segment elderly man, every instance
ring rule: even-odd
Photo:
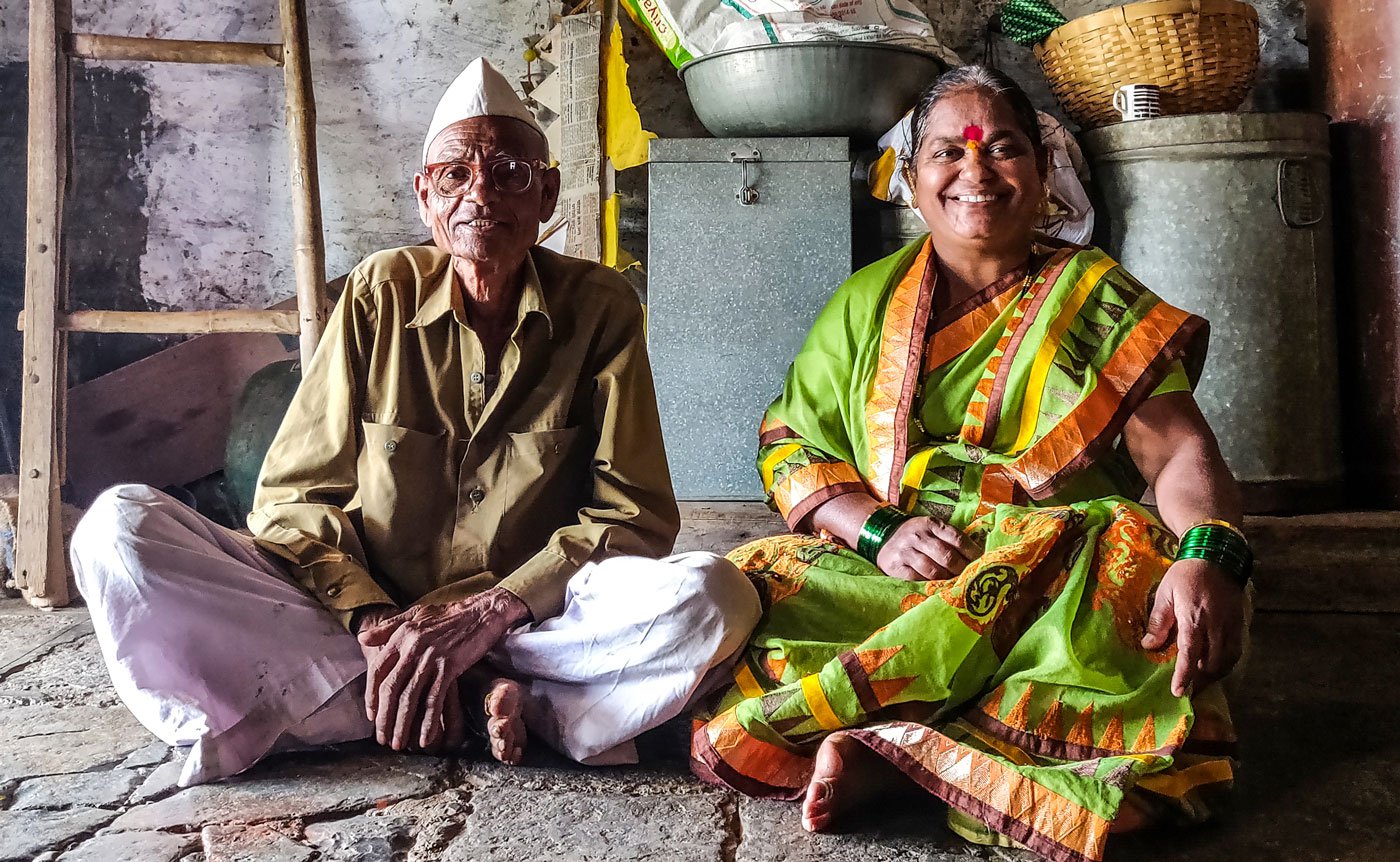
[[[400,248],[372,255],[356,267],[263,466],[248,537],[223,529],[149,487],[130,485],[110,489],[94,504],[73,538],[73,562],[117,690],[141,722],[170,744],[192,744],[182,785],[234,775],[275,749],[373,737],[392,749],[442,750],[462,743],[465,725],[478,722],[497,760],[518,763],[528,730],[581,763],[635,761],[634,736],[681,713],[689,701],[721,679],[760,615],[757,593],[727,560],[704,553],[654,560],[671,549],[678,526],[643,337],[643,310],[625,281],[610,269],[534,247],[539,224],[552,215],[560,188],[542,133],[505,78],[478,59],[448,88],[431,121],[414,183],[419,212],[437,247]]]

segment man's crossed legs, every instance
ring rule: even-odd
[[[219,526],[159,491],[138,484],[110,488],[96,500],[72,537],[72,556],[79,587],[90,608],[102,654],[120,697],[143,724],[169,745],[192,745],[180,782],[182,787],[234,775],[276,750],[362,739],[375,734],[364,705],[365,656],[355,638],[246,536]],[[691,702],[723,679],[761,615],[757,593],[735,566],[711,554],[687,553],[659,561],[626,557],[588,564],[570,581],[562,615],[507,633],[488,661],[510,684],[485,684],[475,708],[485,711],[496,757],[508,760],[521,718],[532,733],[573,760],[591,764],[635,762],[634,737],[682,713]]]

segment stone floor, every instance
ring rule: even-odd
[[[474,761],[395,755],[364,745],[276,758],[237,780],[182,791],[173,786],[180,755],[152,739],[122,708],[102,669],[90,626],[82,609],[42,613],[0,600],[0,859],[99,862],[381,860],[660,860],[682,862],[858,862],[1029,859],[1013,851],[969,847],[944,831],[938,805],[924,798],[864,816],[847,835],[811,837],[800,831],[793,806],[748,800],[700,785],[687,776],[679,747],[656,739],[654,761],[645,767],[584,771],[535,750],[524,767],[511,769]],[[1400,860],[1400,617],[1390,614],[1261,612],[1256,619],[1254,655],[1236,711],[1246,747],[1236,809],[1225,823],[1188,834],[1151,834],[1110,845],[1109,860],[1284,860],[1296,862]]]

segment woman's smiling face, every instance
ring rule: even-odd
[[[955,245],[994,248],[1029,243],[1044,194],[1043,163],[1027,134],[1021,129],[1007,101],[977,88],[952,93],[935,104],[924,121],[923,138],[913,162],[913,183],[920,213],[929,227],[935,248]],[[969,147],[969,139],[980,136],[981,140]]]

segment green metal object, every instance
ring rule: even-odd
[[[225,486],[229,505],[238,523],[242,525],[251,509],[257,481],[263,461],[302,378],[299,360],[283,360],[271,364],[255,373],[244,387],[230,425],[225,457]]]

